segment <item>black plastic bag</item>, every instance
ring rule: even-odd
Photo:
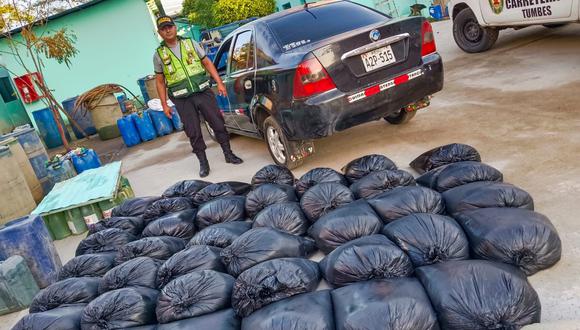
[[[168,283],[161,291],[157,304],[156,313],[159,323],[165,323],[190,318],[207,314],[231,307],[231,298],[233,285],[235,279],[230,275],[210,270],[202,270],[193,272],[179,277]]]
[[[302,197],[300,201],[301,208],[310,221],[314,222],[324,215],[335,209],[353,202],[355,199],[354,195],[349,188],[339,183],[331,182],[319,184],[309,189]]]
[[[137,239],[137,237],[129,233],[117,228],[113,228],[109,229],[103,230],[88,236],[82,240],[77,247],[75,255],[78,256],[86,254],[90,254],[104,252],[115,252],[124,245]]]
[[[32,300],[29,310],[30,313],[35,313],[42,312],[60,307],[60,306],[65,305],[84,303],[88,303],[94,299],[99,295],[98,288],[101,279],[97,277],[84,277],[82,278],[70,278],[52,284],[39,292]]]
[[[174,197],[172,198],[167,198],[159,200],[150,205],[147,209],[143,215],[143,218],[146,223],[157,219],[165,215],[182,211],[195,208],[190,198],[186,197]]]
[[[166,260],[177,252],[184,249],[186,241],[180,238],[169,236],[160,236],[158,237],[147,237],[127,244],[119,249],[116,261],[119,264],[135,258],[144,256],[160,260]]]
[[[247,231],[251,229],[252,225],[250,222],[234,221],[235,222],[230,222],[213,225],[202,230],[195,235],[186,246],[189,247],[196,245],[206,245],[224,248],[230,245],[234,240]]]
[[[334,313],[337,330],[356,329],[379,330],[387,329],[398,330],[439,330],[437,316],[431,305],[429,298],[417,278],[393,278],[387,279],[370,281],[353,284],[348,286],[333,290],[331,294],[334,307]]]
[[[386,224],[411,214],[420,213],[442,214],[445,213],[445,207],[441,194],[428,188],[417,186],[408,186],[404,187],[399,187],[381,194],[367,201],[383,221]]]
[[[235,195],[242,196],[244,196],[248,194],[252,189],[252,185],[248,183],[236,181],[225,181],[227,182],[222,182],[230,186],[235,193]]]
[[[100,221],[95,224],[89,226],[89,235],[106,229],[113,228],[117,228],[136,236],[140,236],[146,224],[144,220],[140,217],[114,217]]]
[[[243,272],[235,281],[232,296],[232,305],[236,314],[242,317],[246,317],[255,311],[271,303],[299,294],[314,291],[318,286],[320,279],[320,273],[317,263],[306,259],[294,258],[281,258],[263,262]]]
[[[352,184],[350,187],[357,199],[362,198],[372,198],[386,191],[388,191],[401,186],[415,186],[415,180],[411,174],[402,170],[385,170],[381,171],[373,172],[369,174]]]
[[[464,144],[454,143],[432,149],[420,155],[409,164],[411,168],[415,169],[420,174],[421,174],[442,166],[453,163],[467,161],[481,162],[481,158],[479,152],[474,147]]]
[[[216,183],[207,186],[201,190],[193,197],[193,201],[195,205],[201,205],[210,201],[221,197],[232,196],[236,195],[236,191],[227,183]]]
[[[539,213],[523,209],[511,208],[487,208],[464,212],[456,215],[456,219],[463,227],[469,239],[471,250],[474,257],[513,265],[520,268],[526,275],[530,276],[541,270],[546,269],[554,265],[560,260],[562,247],[561,241],[555,228],[547,217]]]
[[[46,311],[45,312],[29,314],[21,318],[12,328],[12,330],[81,330],[81,317],[86,304],[75,304],[73,305],[68,305]]]
[[[215,224],[236,221],[241,221],[245,220],[245,202],[246,200],[244,196],[227,196],[225,197],[218,198],[204,204],[199,207],[196,219],[196,224],[198,229],[202,229]]]
[[[246,232],[239,237],[229,246],[223,249],[221,253],[222,260],[230,274],[237,276],[245,270],[261,262],[277,258],[292,257],[307,257],[314,249],[314,242],[309,239],[289,234],[270,228],[256,228]]]
[[[414,266],[418,267],[450,260],[464,260],[470,258],[469,243],[467,237],[459,224],[451,218],[444,215],[426,214],[415,214],[404,217],[397,221],[387,224],[383,229],[382,233],[401,248],[410,258]]]
[[[128,199],[124,201],[119,205],[112,209],[112,217],[138,217],[142,216],[150,205],[157,201],[162,197],[152,196],[150,197],[140,197]]]
[[[480,162],[466,161],[464,162],[453,163],[432,170],[424,174],[417,179],[417,183],[421,185],[435,190],[439,192],[443,192],[459,186],[475,182],[487,181],[492,182],[503,182],[503,174],[498,170],[486,164]]]
[[[246,198],[246,214],[251,218],[268,206],[279,203],[288,202],[294,202],[298,201],[294,188],[292,186],[273,184],[262,184],[249,193]]]
[[[383,235],[373,235],[360,238],[347,243],[339,247],[333,251],[320,262],[320,268],[327,282],[334,287],[339,287],[372,279],[376,279],[411,276],[414,270],[410,259],[403,251]]]
[[[335,329],[333,307],[329,290],[318,291],[301,294],[272,303],[257,310],[242,320],[242,330],[260,330],[283,329],[333,330]]]
[[[357,181],[363,177],[373,172],[387,170],[396,170],[397,168],[394,162],[387,157],[382,155],[372,154],[355,159],[348,163],[342,170],[345,176],[351,184]]]
[[[150,222],[143,231],[142,237],[165,236],[169,236],[181,238],[187,240],[191,239],[195,233],[195,228],[196,208],[169,214]]]
[[[63,280],[68,278],[81,277],[101,277],[108,271],[115,266],[116,252],[109,252],[107,253],[88,254],[75,257],[69,261],[60,269],[58,277],[59,280]]]
[[[530,210],[534,210],[534,203],[531,195],[522,189],[507,183],[485,182],[475,182],[450,189],[442,195],[445,202],[446,209],[449,214],[454,214],[475,209],[500,207],[511,208],[522,208]]]
[[[158,270],[161,265],[160,261],[147,257],[139,257],[123,263],[113,268],[103,276],[99,289],[100,294],[105,292],[123,288],[136,286],[147,287],[153,289],[158,289],[156,282],[156,275]]]
[[[85,307],[81,320],[81,329],[86,330],[117,329],[123,329],[156,323],[155,309],[159,291],[153,289],[141,287],[133,287],[131,288],[125,288],[107,292],[98,297]]]
[[[316,168],[311,170],[306,173],[296,182],[295,187],[297,194],[301,197],[307,190],[316,185],[320,183],[329,182],[334,182],[339,183],[343,185],[348,186],[349,184],[345,177],[340,173],[330,168]]]
[[[198,330],[196,329],[205,330],[239,330],[241,321],[236,315],[232,308],[196,317],[158,325],[156,330]]]
[[[294,235],[304,235],[307,231],[310,224],[300,207],[300,204],[296,202],[286,202],[284,203],[279,203],[268,206],[255,216],[253,223],[253,228],[264,227],[270,227]]]
[[[272,164],[264,167],[257,172],[256,172],[251,181],[251,184],[255,186],[268,183],[273,184],[288,185],[293,186],[295,179],[293,174],[290,170],[285,167],[277,165]]]
[[[159,288],[163,288],[169,282],[178,277],[195,271],[206,270],[212,270],[220,272],[226,272],[225,267],[221,261],[220,253],[221,249],[216,247],[204,245],[194,245],[173,255],[161,266],[157,272],[157,279],[156,283]]]
[[[348,205],[344,206],[329,213],[322,217],[309,228],[308,235],[314,239],[317,247],[326,254],[332,251],[343,244],[361,237],[376,234],[380,232],[383,226],[380,219],[370,206],[363,200],[358,200]]]
[[[442,329],[471,329],[476,330],[499,329],[519,329],[526,325],[540,322],[541,312],[541,306],[538,296],[523,273],[513,266],[481,260],[452,261],[421,267],[416,270],[417,276],[422,283],[438,316],[439,324]]]
[[[200,180],[184,180],[176,183],[170,187],[166,189],[162,196],[162,197],[166,198],[179,197],[187,197],[192,198],[202,189],[211,184],[211,182]]]

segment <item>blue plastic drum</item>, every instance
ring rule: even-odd
[[[94,150],[90,149],[86,149],[84,153],[78,154],[72,154],[71,159],[73,163],[75,169],[78,174],[80,174],[85,171],[91,169],[100,167],[101,165],[99,158],[97,154]]]
[[[136,127],[134,122],[131,117],[124,117],[117,120],[117,125],[118,127],[124,142],[127,147],[131,147],[141,143],[141,139],[138,131]]]
[[[78,99],[78,95],[77,97],[70,98],[62,102],[62,105],[64,109],[86,133],[89,136],[97,134],[97,131],[91,117],[90,113],[85,109],[80,109],[75,113],[73,115],[76,100]],[[85,138],[81,131],[76,128],[76,126],[71,124],[75,136],[79,139]]]
[[[70,160],[64,158],[64,160],[50,164],[47,167],[48,177],[51,185],[53,188],[55,184],[72,178],[76,176],[75,170]]]
[[[5,260],[14,255],[20,255],[25,259],[39,287],[44,288],[57,281],[57,277],[62,265],[61,261],[48,231],[41,217],[32,215],[9,222],[0,229],[0,259]]]
[[[173,126],[176,131],[180,131],[183,130],[184,127],[179,115],[175,107],[172,107],[172,116],[171,120],[173,124]]]
[[[173,124],[171,120],[167,117],[163,111],[156,111],[149,109],[145,111],[150,113],[150,115],[157,134],[159,136],[164,136],[173,133]]]
[[[149,141],[154,139],[157,137],[155,129],[152,121],[150,116],[148,112],[145,111],[140,113],[135,113],[130,116],[136,126],[142,141]]]
[[[39,130],[40,134],[48,149],[55,148],[63,145],[63,142],[61,138],[59,133],[57,124],[50,109],[46,108],[46,109],[36,111],[32,113],[35,121]],[[62,118],[59,118],[62,126],[65,130],[65,136],[67,140],[70,140],[70,136],[67,131]]]

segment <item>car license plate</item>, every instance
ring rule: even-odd
[[[361,55],[361,58],[363,62],[366,72],[369,72],[380,68],[396,62],[395,56],[390,45],[388,46],[379,48]]]

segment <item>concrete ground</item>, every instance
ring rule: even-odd
[[[467,55],[458,49],[452,39],[450,22],[434,23],[438,48],[445,62],[445,89],[434,97],[431,107],[422,111],[406,126],[391,126],[382,121],[365,124],[316,142],[317,153],[294,172],[297,177],[314,167],[329,167],[339,169],[354,158],[371,153],[388,155],[404,170],[413,158],[432,147],[454,142],[468,143],[480,151],[483,161],[503,171],[506,181],[522,187],[534,197],[537,210],[550,218],[558,230],[563,243],[562,260],[555,266],[529,278],[542,301],[542,322],[557,322],[534,326],[533,329],[576,329],[580,318],[580,224],[576,219],[580,211],[578,196],[580,189],[580,75],[580,25],[571,25],[558,29],[532,27],[517,31],[503,31],[496,46],[488,53]],[[185,137],[179,133],[128,149],[119,148],[106,154],[123,161],[123,170],[138,196],[158,195],[169,185],[179,180],[198,178],[198,168]],[[225,164],[218,145],[208,141],[208,156],[213,169],[207,180],[215,182],[229,180],[249,181],[257,169],[272,162],[263,141],[242,137],[233,137],[232,147],[246,162],[239,166]],[[74,237],[57,243],[64,262],[71,257],[80,238]],[[26,312],[0,317],[0,324],[9,325]],[[114,149],[121,144],[113,142]],[[96,143],[104,150],[104,144]]]

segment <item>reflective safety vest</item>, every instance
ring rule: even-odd
[[[194,93],[204,91],[210,87],[210,83],[203,65],[195,49],[191,39],[179,39],[181,51],[181,59],[177,57],[169,47],[163,41],[157,49],[157,52],[163,64],[163,72],[167,83],[167,87],[171,95],[175,98],[186,98]]]

